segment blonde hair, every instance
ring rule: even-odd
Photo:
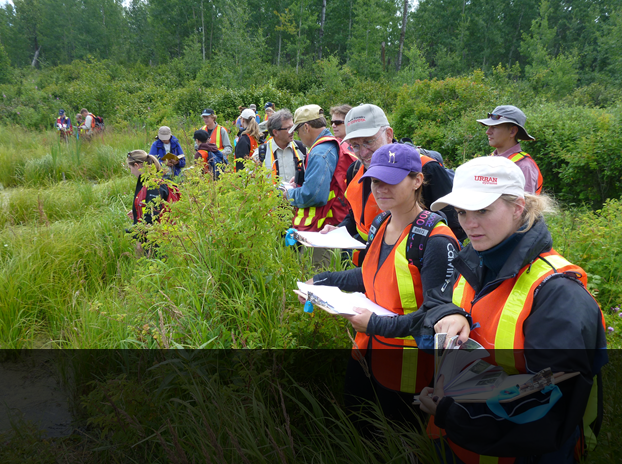
[[[522,215],[523,224],[527,225],[519,232],[524,233],[530,230],[537,221],[543,218],[544,214],[551,214],[556,212],[557,208],[555,200],[547,195],[543,194],[539,195],[528,194],[526,193],[524,198],[525,202],[525,206]],[[507,203],[514,205],[519,197],[512,195],[503,194],[500,198]]]
[[[254,137],[258,142],[260,138],[262,134],[262,133],[256,120],[254,116],[252,117],[248,119],[244,119],[246,125],[245,129],[245,133],[250,136]]]
[[[132,162],[134,163],[138,163],[151,165],[155,165],[158,171],[161,170],[161,165],[159,161],[155,156],[148,154],[143,150],[134,150],[127,153],[127,159],[128,163]]]

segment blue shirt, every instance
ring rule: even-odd
[[[325,205],[328,201],[330,189],[330,184],[337,165],[339,154],[339,149],[336,143],[323,143],[314,147],[308,154],[308,161],[305,173],[305,179],[302,186],[288,191],[288,199],[293,206],[300,208],[316,207]],[[326,128],[320,134],[316,140],[325,136],[332,136],[331,132]]]
[[[180,174],[182,169],[186,164],[184,153],[178,140],[175,136],[171,136],[170,143],[170,152],[175,155],[179,157],[179,163],[173,167],[174,175],[176,176]],[[161,163],[163,158],[167,153],[161,140],[157,139],[152,145],[148,154],[156,156]]]

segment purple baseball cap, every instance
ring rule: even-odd
[[[398,184],[411,172],[421,172],[422,165],[420,155],[418,150],[410,145],[395,143],[382,146],[373,153],[369,169],[365,173],[358,182],[360,183],[365,177],[375,178],[387,184],[394,185]]]

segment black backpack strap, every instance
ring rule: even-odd
[[[359,170],[362,165],[362,161],[358,160],[354,162],[353,162],[348,169],[346,177],[346,185],[349,185],[354,177],[355,177]]]
[[[407,240],[406,249],[406,256],[409,263],[415,265],[420,271],[422,266],[424,253],[427,242],[433,229],[440,222],[444,222],[447,226],[447,221],[440,215],[430,211],[424,210],[413,223]]]
[[[371,244],[374,239],[377,232],[381,226],[385,221],[392,214],[388,211],[385,211],[376,216],[371,225],[369,230],[368,237],[365,249],[360,250],[358,259],[359,267],[361,267],[365,257],[368,249],[370,248]]]
[[[302,153],[303,157],[303,161],[306,156],[307,153],[306,148],[302,142],[298,140],[294,140],[295,143],[299,150]]]

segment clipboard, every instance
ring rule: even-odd
[[[489,398],[493,398],[497,393],[498,395],[500,389],[490,391],[474,395],[454,396],[452,397],[456,403],[461,403],[465,404],[472,403],[485,403]],[[580,374],[579,372],[565,373],[559,372],[554,374],[553,375],[553,385],[557,385],[564,381],[574,377]],[[499,401],[500,404],[509,403],[518,400],[544,389],[544,387],[524,392],[511,398]],[[416,395],[412,404],[416,405],[420,404],[419,395]],[[475,396],[479,396],[482,398],[472,398]],[[507,378],[514,377],[511,376]]]
[[[292,291],[299,296],[308,300],[314,305],[332,315],[339,315],[339,313],[334,310],[330,305],[326,304],[320,300],[314,295],[312,293],[308,294],[296,289]]]

